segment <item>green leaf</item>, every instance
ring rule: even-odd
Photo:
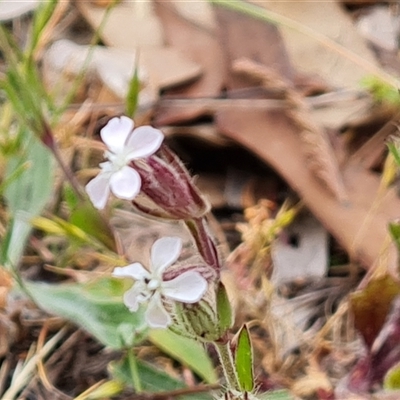
[[[26,134],[25,137],[27,141],[26,149],[20,154],[11,158],[7,165],[6,179],[15,175],[18,170],[18,175],[17,179],[13,179],[9,182],[4,191],[5,200],[12,217],[12,221],[6,234],[7,240],[3,241],[1,248],[1,262],[9,268],[17,265],[25,247],[26,242],[31,230],[31,226],[30,219],[35,216],[41,213],[44,207],[49,199],[52,192],[54,178],[52,164],[52,154],[35,138]]]
[[[70,240],[75,242],[80,245],[92,243],[94,241],[86,233],[76,226],[58,217],[54,216],[51,219],[43,217],[36,217],[31,220],[32,225],[37,229],[41,230],[49,234],[55,234],[55,235],[68,237]]]
[[[250,337],[248,329],[245,323],[240,330],[237,337],[237,345],[235,353],[235,360],[236,368],[240,385],[243,391],[251,392],[254,388],[253,367],[253,362],[252,349]]]
[[[398,222],[393,222],[389,223],[389,231],[396,245],[399,252],[400,252],[400,223]]]
[[[178,361],[182,364],[187,366],[206,382],[211,384],[216,383],[218,379],[211,361],[202,344],[192,339],[181,336],[169,330],[151,330],[149,334],[149,338],[151,342],[167,354]]]
[[[142,361],[137,361],[138,374],[143,391],[153,393],[167,392],[185,388],[186,386],[183,382],[175,379],[166,374],[166,373],[159,370],[149,364]],[[131,386],[133,385],[128,357],[125,357],[121,362],[111,362],[109,366],[111,373],[115,379],[118,379]],[[190,394],[172,397],[180,400],[213,400],[212,396],[206,393],[196,393],[194,394]]]
[[[70,185],[66,184],[63,187],[63,192],[62,190],[63,198],[71,211],[72,210],[75,209],[78,205],[80,201],[75,191]]]
[[[100,242],[113,252],[117,252],[117,244],[115,240],[115,237],[111,228],[99,211],[95,208],[89,200],[87,200],[77,205],[77,206],[71,213],[69,220],[69,222]]]
[[[135,313],[130,312],[122,302],[122,295],[126,290],[126,283],[122,280],[110,278],[103,278],[89,284],[65,284],[53,285],[26,281],[25,286],[29,294],[38,306],[48,312],[70,320],[90,333],[105,345],[115,349],[121,349],[139,342],[143,338],[145,331],[144,319],[141,310]]]
[[[376,102],[393,104],[398,106],[400,102],[400,96],[397,87],[387,83],[375,76],[368,75],[361,81],[361,85],[370,91]]]
[[[400,153],[399,148],[396,144],[398,143],[388,143],[387,145],[389,150],[392,154],[398,166],[400,166]]]
[[[0,183],[0,195],[2,195],[5,190],[13,181],[17,181],[19,179],[23,172],[30,168],[30,164],[29,162],[25,162],[17,167],[17,168]]]
[[[220,329],[221,334],[223,334],[232,327],[234,322],[232,310],[228,296],[225,288],[222,282],[220,282],[217,291],[217,307],[218,321]]]
[[[19,176],[17,180],[13,180],[5,189],[5,196],[9,210],[14,213],[20,211],[24,211],[31,216],[38,215],[43,209],[49,198],[53,188],[53,164],[52,155],[47,148],[45,148],[39,140],[27,134],[25,137],[28,142],[26,148],[21,155],[11,158],[7,166],[7,172],[6,176],[11,176],[25,164],[31,165],[29,169],[25,167],[23,172]]]
[[[400,364],[396,364],[395,366],[390,369],[389,370],[386,374],[384,381],[383,386],[385,390],[399,390],[400,388]]]
[[[133,118],[137,107],[139,95],[140,87],[140,81],[138,71],[139,71],[138,64],[138,57],[136,57],[135,64],[135,68],[134,73],[131,80],[130,80],[128,92],[127,94],[125,107],[126,109],[126,115]]]

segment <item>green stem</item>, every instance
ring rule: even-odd
[[[133,350],[133,348],[129,348],[131,349],[128,349],[128,357],[129,367],[131,375],[133,385],[136,392],[137,393],[141,393],[143,390],[140,379],[137,365],[135,356]]]
[[[240,392],[241,390],[237,375],[236,369],[234,363],[234,359],[231,351],[229,342],[224,343],[215,341],[213,343],[216,349],[222,366],[228,389],[238,391]]]
[[[280,14],[243,1],[231,0],[208,0],[212,3],[244,14],[270,23],[274,25],[283,26],[294,30],[309,37],[318,42],[325,47],[328,48],[362,68],[369,73],[377,77],[386,83],[397,88],[400,86],[400,81],[393,76],[385,72],[380,68],[351,51],[345,47],[326,36],[292,19]]]

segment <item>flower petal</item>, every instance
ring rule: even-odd
[[[132,278],[136,280],[141,280],[147,278],[147,279],[151,279],[151,275],[150,274],[140,263],[136,262],[136,263],[131,264],[124,267],[116,267],[113,272],[112,276],[120,278],[127,277]]]
[[[115,196],[121,199],[131,200],[139,193],[141,185],[141,179],[139,174],[131,167],[125,166],[118,171],[112,174],[110,180],[110,186],[111,190]]]
[[[158,328],[165,328],[171,324],[171,318],[165,309],[162,303],[160,296],[156,293],[149,302],[148,307],[145,313],[145,317],[147,322],[151,327]]]
[[[106,161],[99,164],[99,165],[103,173],[112,173],[113,169],[113,163],[109,161]],[[111,174],[110,175],[111,177]]]
[[[140,158],[144,158],[149,156],[155,153],[159,148],[164,138],[163,132],[150,126],[142,126],[135,129],[129,137],[126,143],[127,151],[129,160]]]
[[[164,281],[162,284],[162,295],[181,302],[186,303],[194,303],[200,300],[206,291],[208,286],[205,278],[201,274],[193,270],[185,272],[173,279],[169,281]]]
[[[88,195],[94,206],[98,209],[102,209],[105,207],[110,192],[110,188],[109,184],[111,174],[109,173],[99,172],[101,173],[94,178],[86,185],[85,189]]]
[[[133,312],[137,311],[141,302],[143,302],[143,296],[141,296],[141,291],[142,293],[143,286],[142,282],[136,282],[129,290],[124,293],[123,299],[124,303],[129,310]]]
[[[113,118],[102,128],[100,134],[103,141],[107,146],[113,153],[121,153],[126,145],[126,141],[128,137],[132,131],[134,127],[134,122],[129,117],[124,116]]]
[[[151,249],[151,268],[155,275],[160,276],[165,269],[166,268],[174,263],[178,258],[180,254],[182,246],[182,240],[178,237],[164,237],[157,240],[153,245]]]

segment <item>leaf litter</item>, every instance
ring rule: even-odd
[[[328,2],[324,10],[320,4],[264,2],[257,12],[270,21],[229,8],[223,0],[202,4],[202,10],[191,11],[191,2],[90,2],[65,3],[47,32],[36,61],[44,61],[42,75],[48,89],[60,103],[75,83],[79,82],[71,104],[64,110],[54,130],[63,160],[71,166],[80,184],[88,182],[103,151],[98,141],[99,130],[110,117],[124,113],[124,98],[136,51],[139,59],[140,89],[136,123],[152,123],[166,132],[168,143],[188,165],[211,202],[215,219],[212,226],[220,248],[228,257],[223,279],[236,310],[235,332],[244,322],[253,342],[257,385],[262,390],[287,389],[293,398],[340,399],[396,398],[400,352],[398,348],[399,312],[398,252],[399,230],[398,166],[390,160],[386,142],[398,132],[397,106],[376,100],[358,82],[374,70],[380,78],[396,82],[397,64],[380,59],[375,38],[373,51],[363,37],[369,9],[355,2]],[[12,269],[0,269],[0,392],[3,399],[129,398],[134,399],[200,398],[215,382],[205,379],[207,368],[195,371],[184,357],[165,353],[162,344],[144,342],[137,346],[141,377],[151,392],[140,395],[110,379],[127,373],[124,342],[140,343],[141,331],[134,332],[122,318],[114,334],[100,333],[82,313],[80,321],[64,311],[72,294],[83,299],[101,315],[102,299],[93,295],[92,281],[109,276],[113,267],[145,256],[142,249],[164,232],[174,232],[184,240],[184,257],[192,257],[187,235],[180,223],[150,223],[130,208],[116,210],[111,220],[98,225],[84,224],[88,209],[79,210],[77,199],[67,194],[61,171],[56,170],[53,193],[43,212],[40,199],[34,212],[33,229],[18,212],[18,202],[10,202],[12,214],[2,203],[0,225],[3,253],[21,228],[27,245],[15,254]],[[276,246],[279,241],[294,249],[303,247],[303,234],[293,233],[295,222],[306,231],[304,220],[309,213],[319,222],[326,239],[313,242],[317,247],[298,254],[301,259],[279,264],[273,251],[286,251]],[[17,16],[13,6],[0,18],[14,21],[6,27],[18,42],[29,35],[32,15],[23,8]],[[12,133],[5,130],[3,121],[1,174],[4,180],[10,177],[7,145],[12,146]],[[33,302],[13,287],[14,267],[22,278],[31,280]],[[318,252],[322,254],[318,276],[299,267]],[[160,377],[166,387],[151,387],[153,366],[163,369],[169,377]],[[72,56],[57,58],[59,40],[67,41]],[[107,284],[100,289],[111,298],[118,295],[118,287]],[[285,282],[272,279],[277,267],[284,269]],[[73,291],[65,290],[65,302],[55,284],[72,285]],[[346,50],[328,44],[335,37]],[[364,28],[358,31],[356,22],[361,14]],[[308,36],[292,27],[307,26]],[[5,191],[6,198],[22,196]],[[79,66],[71,61],[71,57],[80,57]],[[357,64],[346,56],[354,53]],[[200,384],[200,375],[208,386]],[[12,179],[7,190],[12,193]]]

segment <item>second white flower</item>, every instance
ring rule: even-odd
[[[128,277],[132,278],[136,281],[132,287],[124,294],[124,303],[133,312],[137,311],[141,303],[148,303],[147,309],[145,315],[147,323],[152,327],[166,328],[171,322],[171,318],[163,304],[162,299],[164,297],[174,301],[185,303],[196,303],[202,298],[207,289],[207,281],[199,272],[191,270],[184,272],[173,279],[169,280],[163,280],[163,272],[177,260],[181,251],[182,242],[180,238],[174,237],[165,237],[156,241],[153,245],[151,251],[151,267],[150,271],[146,269],[139,263],[134,263],[124,267],[116,267],[112,276],[119,277]]]

